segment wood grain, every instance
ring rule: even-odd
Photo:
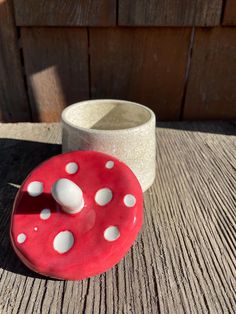
[[[0,124],[0,214],[0,310],[1,314],[20,313],[145,313],[233,313],[236,306],[236,297],[235,288],[236,284],[235,233],[236,222],[235,207],[235,173],[236,161],[234,152],[236,148],[236,125],[232,123],[182,123],[160,123],[157,132],[157,175],[155,183],[145,194],[145,221],[141,232],[136,242],[125,258],[116,266],[102,275],[84,281],[62,281],[41,277],[25,268],[15,256],[9,242],[9,222],[12,205],[17,189],[14,184],[20,184],[29,171],[38,163],[60,151],[60,126],[56,124]],[[19,155],[22,160],[19,165]]]
[[[222,0],[166,0],[119,0],[119,25],[154,26],[190,26],[194,25],[199,26],[212,26],[219,25],[220,21],[222,5]]]
[[[116,0],[69,0],[65,1],[57,0],[14,0],[15,13],[16,17],[16,24],[19,26],[88,26],[101,26],[116,25]]]
[[[226,0],[225,8],[224,13],[223,24],[226,25],[236,25],[236,1],[234,0]]]
[[[159,119],[178,119],[180,111],[182,97],[184,84],[184,80],[188,49],[191,29],[177,29],[172,33],[172,29],[160,28],[118,28],[94,29],[90,28],[90,35],[91,94],[92,98],[114,98],[125,99],[142,103],[152,108],[157,114]]]
[[[203,29],[197,29],[194,44],[187,90],[184,112],[184,119],[232,119],[236,118],[236,74],[236,60],[235,56],[236,46],[236,28],[228,28],[214,28],[209,30]]]
[[[88,60],[88,46],[86,29],[74,28],[67,29],[63,28],[22,28],[22,41],[27,79],[29,87],[30,100],[34,121],[41,121],[48,122],[59,121],[61,112],[66,106],[75,102],[89,98]]]
[[[17,45],[16,27],[15,28],[11,1],[5,0],[0,0],[0,121],[8,122],[19,121],[31,121],[29,106],[26,94],[20,60],[20,52]]]

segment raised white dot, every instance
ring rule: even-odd
[[[112,169],[114,166],[114,162],[112,161],[107,161],[105,165],[106,168],[108,169]]]
[[[34,231],[38,231],[38,227],[34,227]]]
[[[104,238],[108,241],[114,241],[120,237],[120,233],[118,228],[115,226],[111,226],[107,228],[104,232]]]
[[[125,194],[124,200],[124,204],[128,207],[132,207],[136,204],[136,200],[135,196],[131,194],[127,194],[126,196]]]
[[[18,235],[17,238],[17,242],[21,244],[25,242],[26,238],[26,235],[23,233],[22,233]]]
[[[78,170],[78,166],[75,162],[71,162],[67,164],[65,168],[66,172],[70,174],[75,174]]]
[[[69,231],[63,231],[59,233],[55,236],[53,243],[53,247],[58,253],[62,254],[68,252],[72,247],[74,243],[74,238],[73,234]]]
[[[79,186],[72,181],[68,179],[64,178],[61,178],[54,183],[52,187],[52,195],[56,202],[61,205],[61,209],[66,212],[70,214],[74,214],[80,212],[84,206],[84,204],[83,193]]]
[[[97,191],[95,196],[95,200],[98,205],[103,206],[107,204],[111,201],[113,195],[111,190],[108,188],[103,188]]]
[[[30,196],[35,197],[41,194],[42,194],[43,190],[43,183],[38,181],[34,181],[32,182],[28,185],[27,190]]]
[[[48,219],[51,215],[51,213],[50,209],[45,208],[45,209],[42,210],[40,214],[40,218],[44,220]]]

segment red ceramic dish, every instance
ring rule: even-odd
[[[88,151],[76,151],[56,156],[46,161],[33,170],[26,179],[19,190],[15,200],[11,221],[11,228],[10,232],[13,248],[23,263],[33,270],[44,275],[56,278],[74,280],[82,279],[99,274],[106,271],[121,260],[134,242],[141,227],[143,216],[143,199],[141,187],[137,179],[128,166],[113,157],[98,152]],[[76,198],[81,192],[82,198],[81,205],[72,213],[70,207],[62,206],[65,197],[70,206],[76,206]]]

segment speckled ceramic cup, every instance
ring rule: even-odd
[[[153,183],[155,176],[155,163],[156,152],[155,129],[156,120],[153,111],[146,107],[137,103],[120,100],[106,100],[92,100],[80,102],[67,107],[62,113],[62,124],[63,128],[62,137],[62,148],[64,152],[75,150],[93,150],[103,152],[114,156],[124,162],[130,167],[137,177],[141,185],[143,191],[146,191]]]

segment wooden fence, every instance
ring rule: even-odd
[[[0,0],[0,121],[10,122],[17,121],[58,121],[63,108],[72,103],[89,98],[118,98],[140,102],[152,108],[157,113],[159,120],[206,119],[231,119],[236,117],[236,0],[82,0],[13,0]]]

